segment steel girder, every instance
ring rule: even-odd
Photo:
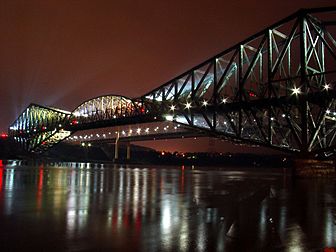
[[[72,113],[73,117],[77,119],[81,118],[82,122],[94,122],[98,120],[107,120],[116,119],[117,117],[121,117],[132,116],[141,114],[142,107],[137,103],[136,103],[130,99],[123,96],[110,95],[108,96],[102,96],[95,98],[89,100],[84,102],[75,109]]]
[[[143,96],[143,101],[152,102],[165,113],[173,117],[173,121],[206,131],[210,135],[247,143],[262,145],[279,149],[307,153],[324,156],[332,155],[336,148],[336,103],[335,99],[336,69],[336,7],[307,10],[303,9],[257,34],[241,42]]]
[[[72,112],[64,111],[59,109],[47,107],[35,104],[31,104],[26,109],[9,128],[9,135],[28,152],[42,152],[46,150],[65,139],[76,131],[81,130],[121,124],[128,124],[151,120],[151,116],[142,102],[136,99],[132,100],[123,96],[109,95],[94,98],[84,102],[80,105]]]
[[[150,114],[148,109],[146,105],[141,100],[135,99],[131,99],[123,96],[113,95],[108,95],[106,96],[100,96],[89,100],[84,102],[80,105],[73,111],[71,115],[68,123],[67,128],[73,131],[104,127],[117,125],[137,123],[138,122],[150,120]]]
[[[64,130],[64,124],[67,120],[71,113],[69,112],[53,108],[42,106],[35,104],[30,104],[22,113],[13,124],[9,127],[9,135],[27,151],[32,152],[34,151],[39,152],[43,151],[49,148],[55,144],[69,136],[71,133],[70,131]]]

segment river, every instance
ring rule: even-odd
[[[322,251],[336,246],[336,179],[293,179],[287,169],[258,168],[248,167],[240,168],[220,167],[168,166],[140,166],[86,163],[68,163],[30,164],[20,161],[1,162],[0,161],[0,251],[172,251]]]

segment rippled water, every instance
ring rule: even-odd
[[[287,170],[241,168],[237,169],[223,168],[175,167],[110,165],[76,163],[66,163],[30,165],[14,162],[4,165],[0,161],[0,251],[191,251],[319,251],[329,247],[336,247],[336,179],[292,179]]]

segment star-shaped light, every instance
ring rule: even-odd
[[[229,98],[223,98],[222,101],[223,104],[227,103],[228,99]]]
[[[328,91],[331,87],[330,84],[325,84],[324,87],[324,89]]]
[[[187,109],[190,109],[191,107],[191,103],[187,102],[185,105],[186,110]]]
[[[301,93],[301,91],[299,87],[294,87],[292,90],[292,94],[297,95]]]

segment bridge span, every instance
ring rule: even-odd
[[[333,155],[336,150],[336,30],[336,7],[313,9],[302,9],[252,36],[242,41],[140,97],[132,98],[116,95],[107,95],[94,98],[84,102],[71,112],[31,103],[18,117],[9,128],[9,135],[29,152],[43,152],[78,131],[123,125],[168,121],[183,126],[191,134],[195,132],[204,136],[220,137],[230,141],[239,141],[244,143],[265,146],[291,152],[298,152],[318,157],[327,157]]]

